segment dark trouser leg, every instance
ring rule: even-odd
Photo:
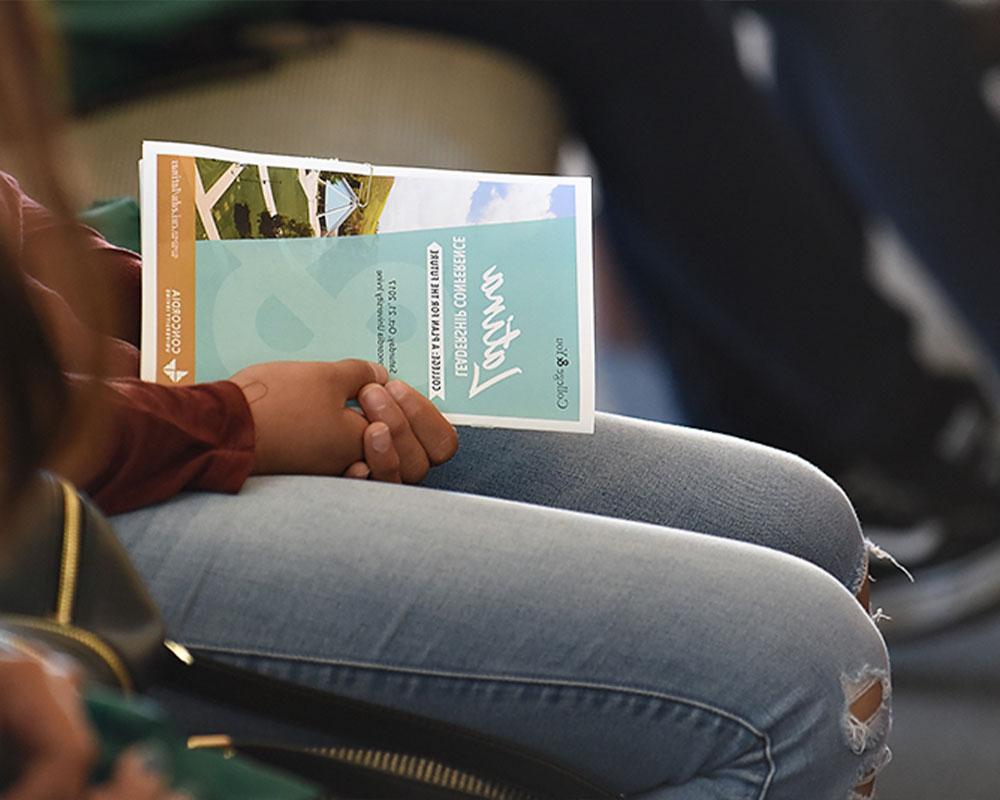
[[[794,122],[810,136],[848,190],[872,213],[890,218],[938,282],[946,290],[994,360],[1000,360],[1000,318],[994,305],[1000,293],[1000,224],[1000,128],[986,106],[980,90],[981,70],[975,60],[972,38],[957,8],[945,2],[882,2],[839,5],[775,3],[759,4],[775,31],[779,96]]]
[[[833,468],[838,454],[889,449],[923,423],[925,409],[912,398],[935,394],[935,383],[912,358],[908,322],[871,289],[864,272],[865,246],[860,220],[804,141],[782,125],[768,102],[746,83],[737,67],[728,31],[714,25],[699,4],[636,7],[634,16],[618,22],[629,47],[603,65],[605,80],[572,87],[580,126],[598,159],[609,198],[612,229],[618,236],[627,269],[676,364],[695,424],[728,430],[796,450]]]

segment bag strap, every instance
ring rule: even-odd
[[[612,798],[618,796],[571,769],[491,737],[454,725],[269,677],[197,654],[189,664],[172,657],[164,680],[167,686],[190,692],[223,705],[314,729],[319,736],[341,735],[352,742],[438,760],[481,776],[526,787],[553,800],[579,800],[583,798]]]

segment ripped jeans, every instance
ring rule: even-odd
[[[114,519],[118,532],[161,605],[171,635],[193,648],[269,674],[480,729],[561,760],[624,795],[671,800],[844,800],[888,759],[888,658],[882,637],[854,597],[867,567],[866,545],[847,497],[828,479],[797,457],[720,435],[600,414],[594,436],[463,428],[459,456],[433,472],[424,488],[294,476],[251,479],[239,496],[192,494]],[[231,720],[171,698],[171,707],[192,730],[261,733],[267,721]],[[873,683],[880,683],[884,698],[866,721],[849,713],[852,702]]]

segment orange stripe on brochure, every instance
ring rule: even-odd
[[[195,382],[195,214],[195,163],[192,157],[159,155],[157,166],[157,321],[157,383],[169,385],[187,385]]]

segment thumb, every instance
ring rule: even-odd
[[[345,400],[356,397],[363,386],[372,383],[385,384],[389,377],[385,367],[377,363],[358,359],[345,359],[331,364],[334,371],[334,380],[337,391]]]

